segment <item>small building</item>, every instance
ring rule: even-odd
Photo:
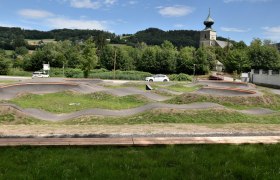
[[[205,29],[200,32],[200,47],[204,47],[213,46],[224,48],[230,44],[232,44],[227,41],[223,41],[217,40],[217,33],[212,27],[212,26],[214,23],[214,21],[212,17],[211,16],[211,12],[209,8],[209,14],[206,20],[204,21]]]

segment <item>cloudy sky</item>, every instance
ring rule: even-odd
[[[238,41],[242,40],[247,43],[251,42],[253,38],[270,39],[276,42],[280,42],[280,15],[279,11],[280,5],[280,0],[0,0],[0,26],[19,27],[26,29],[48,30],[61,28],[82,29],[98,29],[113,32],[117,34],[132,33],[151,27],[159,28],[165,30],[185,29],[188,30],[202,30],[204,27],[203,22],[206,18],[208,14],[208,9],[211,8],[212,17],[215,21],[213,28],[217,31],[218,35]]]

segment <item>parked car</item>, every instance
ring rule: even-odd
[[[155,75],[151,77],[146,77],[146,81],[153,82],[168,82],[169,80],[169,79],[166,75],[160,74],[156,74],[158,75]]]
[[[45,73],[38,71],[34,71],[36,72],[33,72],[32,78],[45,78],[49,77],[49,74],[45,74]]]

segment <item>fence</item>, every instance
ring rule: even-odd
[[[256,70],[252,69],[250,73],[250,82],[256,84],[267,86],[275,87],[279,87],[280,89],[280,72],[278,69],[277,71],[273,70],[265,70],[259,69],[261,70]]]

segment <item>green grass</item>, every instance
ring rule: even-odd
[[[5,50],[5,53],[9,56],[14,55],[12,54],[16,51],[10,50]]]
[[[172,91],[183,92],[192,92],[197,90],[201,88],[201,86],[186,86],[186,83],[182,84],[183,83],[178,83],[176,84],[175,84],[168,86],[163,88],[165,88]]]
[[[0,80],[0,85],[1,85],[5,84],[3,85],[7,84],[11,84],[19,82],[20,81],[12,80]]]
[[[19,76],[32,77],[32,72],[28,72],[23,70],[19,68],[11,68],[8,75],[11,76]]]
[[[0,179],[279,179],[280,174],[279,170],[280,158],[279,153],[280,149],[280,145],[262,145],[242,145],[238,146],[232,145],[195,145],[173,146],[135,147],[32,147],[10,147],[0,148]]]
[[[141,96],[131,95],[130,96],[118,97],[111,95],[103,93],[83,94],[77,94],[70,92],[60,92],[58,93],[54,93],[41,95],[29,94],[24,95],[16,98],[10,101],[11,102],[16,104],[24,108],[36,108],[44,110],[55,113],[67,113],[81,110],[86,109],[93,108],[114,109],[112,110],[127,109],[132,108],[144,105],[149,101]],[[71,105],[71,103],[75,103]]]
[[[157,89],[164,89],[179,92],[192,92],[197,90],[202,87],[200,86],[187,86],[186,87],[187,83],[176,82],[175,84],[171,84],[164,82],[165,83],[159,82],[152,82],[154,83],[149,83],[151,86],[151,87],[157,91]],[[104,87],[111,88],[116,88],[133,87],[141,90],[145,90],[145,85],[148,84],[147,82],[128,82],[130,83],[116,84],[100,84],[104,86]],[[173,81],[172,83],[174,83]]]
[[[222,110],[215,109],[211,110],[199,110],[171,112],[175,110],[165,111],[167,110],[155,110],[151,112],[147,112],[133,116],[129,117],[84,117],[76,119],[71,120],[67,120],[59,123],[69,125],[73,125],[77,124],[82,125],[107,124],[119,125],[126,124],[142,124],[165,123],[182,123],[205,124],[216,124],[239,123],[266,124],[280,124],[280,118],[279,114],[258,116],[252,115],[248,115],[240,113],[227,110]]]
[[[178,96],[174,97],[173,99],[165,101],[168,103],[177,104],[187,104],[197,102],[211,102],[220,104],[231,108],[238,109],[247,109],[259,107],[263,108],[267,108],[280,111],[280,95],[272,94],[273,93],[264,92],[264,96],[253,96],[249,97],[243,96],[230,97],[218,96],[205,95],[193,94],[185,94]]]
[[[18,116],[12,113],[7,113],[1,112],[0,117],[0,124],[3,125],[20,125],[18,124],[25,125],[37,125],[50,124],[49,122],[45,121],[38,120],[30,117],[24,117]]]
[[[217,110],[203,110],[181,111],[174,112],[174,110],[155,110],[132,116],[126,117],[112,117],[90,116],[73,119],[64,121],[56,122],[52,122],[37,120],[33,118],[27,117],[21,117],[11,113],[1,113],[0,118],[0,125],[17,125],[22,124],[31,125],[35,124],[64,125],[108,125],[137,124],[143,124],[166,123],[171,123],[210,124],[225,124],[240,123],[263,124],[280,124],[280,118],[279,114],[255,116],[256,115],[248,115],[240,113],[227,110]]]

